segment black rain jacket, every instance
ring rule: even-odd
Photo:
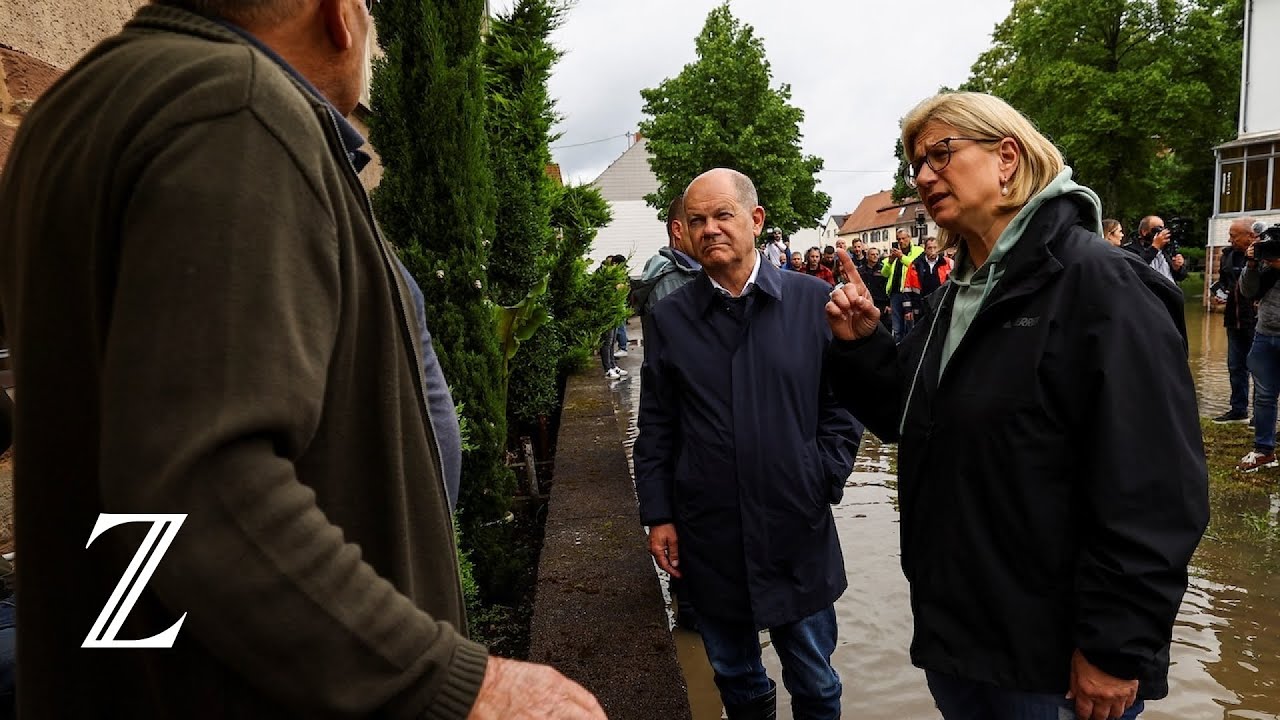
[[[911,658],[921,668],[1028,692],[1066,692],[1073,649],[1112,676],[1140,679],[1140,699],[1164,697],[1172,626],[1187,584],[1187,565],[1208,521],[1207,472],[1193,383],[1187,362],[1182,294],[1134,255],[1113,247],[1080,225],[1080,213],[1070,199],[1047,201],[1006,257],[1006,272],[974,319],[939,380],[940,355],[950,320],[954,285],[927,298],[925,314],[898,348],[885,330],[863,341],[833,343],[830,367],[834,392],[878,437],[899,443],[902,568],[910,584],[914,625]]]

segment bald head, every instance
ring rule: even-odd
[[[753,266],[753,258],[756,254],[755,241],[763,228],[765,210],[759,206],[756,190],[749,178],[734,170],[719,168],[704,173],[693,180],[684,194],[684,207],[686,219],[685,233],[695,256],[710,276],[725,287],[742,288]]]
[[[354,111],[364,90],[368,42],[374,23],[364,0],[152,0],[154,4],[176,7],[208,17],[222,19],[248,32],[284,59],[286,63],[308,80],[345,117]]]
[[[1229,240],[1232,247],[1238,251],[1244,252],[1252,243],[1258,240],[1258,236],[1254,232],[1252,227],[1255,221],[1253,217],[1243,217],[1235,220],[1230,224],[1228,231]]]
[[[759,205],[758,193],[753,182],[743,173],[727,168],[715,168],[701,174],[692,181],[686,190],[686,194],[693,190],[696,184],[710,182],[727,182],[732,185],[736,198],[743,207],[749,210]]]

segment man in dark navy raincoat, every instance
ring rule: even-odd
[[[654,307],[646,334],[638,438],[633,452],[641,519],[650,529],[650,549],[662,570],[684,579],[699,618],[699,626],[729,718],[774,718],[777,691],[761,665],[757,630],[768,629],[781,659],[795,718],[839,718],[841,684],[829,660],[837,641],[833,601],[848,587],[830,504],[839,501],[860,440],[862,426],[835,402],[824,382],[824,358],[832,336],[821,311],[829,299],[830,285],[803,273],[785,273],[762,260],[754,245],[765,218],[751,180],[735,171],[717,168],[693,180],[685,194],[687,235],[705,271]]]

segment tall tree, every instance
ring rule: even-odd
[[[558,341],[544,325],[550,314],[547,308],[546,282],[554,254],[551,214],[555,186],[545,171],[551,160],[549,146],[554,138],[550,131],[557,118],[548,88],[552,68],[561,54],[549,41],[550,34],[559,26],[565,9],[550,0],[519,0],[509,13],[496,18],[485,41],[485,60],[488,78],[488,127],[491,160],[497,193],[496,234],[488,270],[494,299],[499,305],[499,339],[508,362],[508,427],[518,433],[550,413],[560,400],[556,369]]]
[[[519,0],[508,14],[495,17],[484,43],[488,96],[486,123],[496,195],[499,199],[495,215],[495,234],[488,270],[493,300],[500,305],[515,305],[546,276],[546,251],[553,235],[550,220],[553,186],[545,171],[550,161],[551,128],[557,119],[548,87],[552,67],[562,54],[549,43],[549,35],[560,25],[563,9],[549,0]]]
[[[514,489],[514,477],[505,465],[505,389],[484,271],[493,234],[494,193],[484,129],[485,92],[480,55],[484,0],[383,0],[373,6],[384,57],[374,65],[372,139],[382,158],[385,173],[373,197],[381,226],[424,292],[427,322],[445,375],[469,426],[469,448],[464,452],[458,514],[463,541],[469,545],[478,583],[486,593],[500,587],[505,562],[499,520],[506,514]]]
[[[772,74],[762,41],[751,26],[737,21],[727,3],[712,10],[695,42],[697,60],[657,87],[641,91],[647,118],[639,125],[652,155],[651,166],[660,183],[659,191],[645,197],[650,205],[662,212],[696,175],[715,167],[730,167],[752,177],[771,223],[791,233],[803,227],[815,227],[830,205],[830,196],[816,190],[816,174],[824,167],[821,158],[802,154],[800,146],[803,111],[791,105],[790,85],[771,88]]]
[[[1240,75],[1242,0],[1016,0],[1010,14],[993,32],[993,46],[979,58],[964,89],[992,92],[1026,113],[1063,151],[1081,182],[1099,191],[1106,215],[1131,218],[1150,213],[1207,216],[1212,208],[1213,176],[1212,146],[1234,135]]]

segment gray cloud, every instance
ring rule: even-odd
[[[1012,8],[1012,0],[976,0],[958,5],[948,0],[917,0],[909,4],[855,0],[799,0],[783,3],[772,0],[732,0],[732,11],[762,37],[776,84],[790,83],[793,103],[805,111],[803,151],[823,157],[826,169],[820,177],[820,188],[832,196],[832,212],[850,212],[865,195],[892,187],[893,153],[899,118],[915,104],[944,86],[955,86],[967,79],[971,65],[990,44],[991,30]],[[578,0],[552,41],[565,52],[549,85],[563,119],[557,129],[563,135],[552,154],[569,181],[590,182],[627,148],[624,133],[633,132],[642,117],[640,89],[653,87],[695,59],[693,41],[716,0],[652,0],[642,3],[622,3],[617,0]],[[494,11],[509,9],[513,0],[495,0]]]

